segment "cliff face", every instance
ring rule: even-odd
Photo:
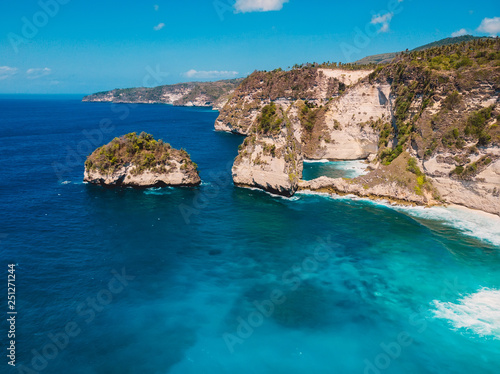
[[[97,170],[85,170],[84,179],[85,182],[107,186],[125,186],[146,188],[151,187],[176,186],[192,186],[199,185],[201,181],[199,177],[193,173],[186,173],[182,168],[182,164],[174,161],[171,163],[167,172],[150,171],[145,171],[139,174],[134,173],[135,165],[125,165],[115,169],[111,172],[104,172]]]
[[[369,74],[371,70],[364,70],[354,71],[338,69],[329,69],[308,67],[287,71],[277,70],[270,72],[255,72],[245,79],[235,91],[225,106],[220,110],[220,114],[215,123],[215,130],[224,131],[247,135],[259,115],[262,108],[270,102],[277,102],[284,108],[288,108],[298,100],[307,101],[317,106],[326,104],[330,98],[338,96],[347,86],[356,82]]]
[[[291,196],[299,188],[386,198],[420,204],[455,203],[500,215],[500,40],[485,39],[398,55],[391,63],[372,70],[352,70],[321,68],[310,66],[289,71],[256,72],[243,81],[222,109],[215,125],[215,129],[247,135],[233,167],[233,178],[236,184],[255,187]],[[370,171],[367,175],[350,180],[324,178],[310,182],[300,181],[303,158],[339,160],[368,159]],[[276,108],[270,119],[270,104]]]
[[[241,134],[247,136],[234,163],[233,170],[233,179],[236,185],[261,188],[274,193],[290,196],[298,189],[298,182],[302,178],[303,162],[304,157],[315,158],[323,158],[326,151],[333,155],[335,149],[334,142],[328,135],[323,140],[326,113],[325,106],[333,98],[339,97],[349,84],[354,84],[368,75],[370,70],[351,71],[347,70],[306,67],[290,71],[256,72],[244,80],[221,111],[215,125],[216,130]],[[365,155],[364,140],[352,140],[353,154],[350,158],[358,158]],[[351,128],[345,132],[352,138],[360,131],[356,128]],[[374,146],[367,141],[366,147]]]
[[[346,160],[365,159],[372,154],[376,154],[378,150],[379,130],[370,124],[380,120],[392,121],[392,111],[393,103],[390,85],[386,83],[369,84],[363,81],[348,88],[344,94],[332,100],[327,106],[324,121],[324,128],[320,130],[325,134],[306,155],[307,158],[314,159]]]
[[[200,184],[201,180],[198,174],[197,167],[191,160],[186,151],[173,149],[170,145],[153,139],[151,135],[142,132],[138,137],[134,132],[115,139],[108,144],[97,149],[88,157],[85,163],[84,181],[89,183],[110,186],[152,187],[157,186],[192,186]]]
[[[235,160],[232,170],[234,183],[239,186],[256,187],[281,195],[290,196],[297,190],[299,180],[302,176],[302,167],[303,159],[299,143],[294,135],[295,127],[288,117],[286,110],[280,106],[272,103],[265,106],[252,131],[241,146],[239,154]]]
[[[434,186],[436,199],[449,203],[454,203],[500,215],[500,200],[498,192],[500,185],[500,175],[497,162],[500,150],[500,131],[499,127],[500,113],[500,42],[496,40],[480,40],[453,46],[440,47],[401,56],[392,64],[384,68],[375,79],[391,80],[395,98],[395,130],[392,136],[398,145],[392,149],[384,148],[378,155],[386,164],[404,150],[408,150],[417,160],[426,178]]]
[[[88,102],[138,103],[153,104],[157,103],[174,105],[179,106],[188,106],[211,107],[218,109],[222,108],[235,88],[241,83],[242,79],[232,79],[213,82],[193,82],[171,85],[167,85],[150,88],[141,87],[137,88],[119,89],[97,93],[84,97],[82,101]]]

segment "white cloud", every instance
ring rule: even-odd
[[[383,23],[381,28],[380,28],[378,32],[380,33],[384,33],[389,31],[389,23]]]
[[[163,23],[159,23],[158,25],[154,26],[154,30],[157,31],[158,31],[164,28],[165,26],[165,24]]]
[[[189,78],[229,78],[237,76],[239,73],[235,71],[199,71],[192,69],[183,74]]]
[[[371,20],[371,24],[378,25],[376,24],[381,24],[381,28],[377,31],[380,33],[381,32],[388,32],[390,23],[394,15],[394,13],[390,12],[389,13],[373,15]]]
[[[461,29],[452,33],[451,36],[452,37],[457,37],[465,35],[469,34],[468,33],[468,31],[464,28]]]
[[[0,80],[6,79],[11,77],[16,74],[17,74],[18,69],[16,68],[11,67],[7,66],[0,66]]]
[[[481,23],[477,30],[477,31],[486,33],[492,36],[496,36],[496,35],[500,34],[500,17],[495,17],[493,18],[484,18]]]
[[[282,9],[284,3],[288,3],[290,0],[236,0],[236,3],[234,4],[234,8],[237,13],[258,12],[277,11]]]
[[[159,5],[155,4],[154,6],[154,10],[157,11],[159,10]]]
[[[46,67],[47,68],[31,68],[26,71],[27,78],[30,79],[36,79],[51,74],[51,69]]]

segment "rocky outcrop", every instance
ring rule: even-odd
[[[328,124],[324,121],[326,112],[320,109],[327,105],[332,98],[339,97],[342,91],[351,84],[355,84],[370,74],[371,70],[361,70],[357,71],[337,69],[315,68],[308,67],[290,71],[256,72],[249,77],[237,88],[229,101],[221,111],[215,125],[215,130],[231,132],[248,136],[242,146],[233,166],[233,180],[236,185],[261,188],[270,192],[291,196],[298,187],[298,182],[302,176],[303,158],[323,158],[325,151],[332,150],[326,145],[330,138],[321,142],[316,135]],[[353,143],[357,145],[355,158],[364,158],[370,153],[362,150],[365,141],[356,139]],[[358,128],[350,127],[346,121],[347,137],[357,138]],[[272,118],[264,118],[271,104],[274,108]],[[376,140],[374,149],[372,140],[367,141],[366,148],[371,148],[371,152],[376,152]],[[336,128],[336,119],[331,119],[331,126]],[[334,142],[329,142],[330,147],[334,147]],[[310,145],[319,141],[321,145]],[[371,139],[371,133],[366,138]]]
[[[399,185],[395,182],[380,184],[373,187],[366,187],[359,183],[347,179],[339,178],[330,178],[323,176],[311,181],[299,181],[299,190],[319,192],[324,192],[343,195],[349,194],[367,198],[384,199],[403,204],[412,204],[419,205],[428,204],[428,201],[425,197],[417,195],[403,186]]]
[[[192,162],[186,151],[182,150],[177,150],[160,140],[156,142],[150,134],[142,133],[138,136],[134,132],[115,139],[109,143],[95,150],[87,159],[85,163],[84,182],[106,186],[154,187],[169,186],[192,186],[199,185],[201,181],[198,173],[196,164]]]
[[[298,189],[319,192],[326,192],[338,194],[351,194],[363,197],[384,199],[405,204],[434,205],[443,203],[460,205],[494,214],[500,215],[500,148],[496,147],[484,148],[465,160],[461,160],[459,154],[441,153],[421,163],[423,172],[409,172],[407,164],[411,156],[407,154],[402,154],[389,166],[378,164],[367,165],[374,170],[363,176],[352,179],[332,178],[322,177],[309,181],[300,181]],[[454,172],[462,162],[466,162],[464,174],[469,170],[470,174],[459,177]]]
[[[183,83],[172,85],[167,85],[150,88],[142,87],[137,88],[119,89],[101,92],[86,96],[81,100],[85,102],[102,102],[125,103],[158,104],[168,104],[178,106],[212,107],[214,109],[221,109],[225,104],[236,87],[241,83],[242,79],[231,79],[212,82],[195,82]]]
[[[367,163],[367,167],[372,170],[367,174],[352,179],[340,178],[332,178],[322,177],[309,181],[299,181],[299,190],[305,190],[319,192],[326,192],[344,195],[351,194],[363,197],[378,199],[384,199],[403,204],[422,205],[433,205],[439,203],[439,198],[436,190],[421,171],[415,159],[405,152],[392,163],[390,165],[372,164]]]
[[[461,205],[495,214],[500,214],[500,147],[485,147],[472,154],[460,152],[451,152],[441,153],[423,162],[423,166],[424,170],[431,180],[436,189],[444,201],[455,204]]]
[[[260,138],[258,142],[255,138],[250,138],[250,141],[244,144],[245,151],[240,154],[235,161],[232,168],[232,174],[234,183],[238,186],[247,187],[256,187],[277,194],[285,196],[292,196],[298,188],[298,182],[302,175],[302,170],[303,160],[300,153],[293,150],[299,146],[294,140],[287,139],[286,133],[278,139]]]
[[[176,186],[195,186],[200,184],[201,180],[195,173],[188,173],[181,169],[182,165],[173,161],[168,172],[160,172],[144,171],[139,174],[135,174],[134,170],[136,166],[132,164],[115,169],[111,172],[104,172],[97,170],[86,170],[84,176],[84,182],[106,186],[125,186],[146,188],[151,187]]]
[[[293,125],[286,113],[282,108],[273,103],[264,107],[263,114],[258,119],[253,133],[247,137],[240,147],[240,151],[234,162],[232,170],[233,180],[236,185],[246,187],[256,187],[279,195],[290,196],[294,194],[298,187],[298,181],[302,176],[303,158],[300,149],[300,144],[295,137]]]
[[[386,118],[390,121],[392,108],[389,85],[362,83],[373,70],[314,69],[304,68],[298,71],[265,73],[254,73],[236,90],[233,96],[220,113],[215,125],[216,130],[247,135],[233,166],[233,179],[236,185],[254,187],[283,195],[292,195],[298,187],[298,180],[302,178],[303,159],[329,159],[333,160],[364,159],[377,153],[379,137],[375,121]],[[267,111],[272,104],[275,113],[271,119],[265,118]],[[293,90],[286,85],[290,82],[294,82]],[[359,126],[360,120],[367,126]]]

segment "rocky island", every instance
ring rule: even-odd
[[[177,150],[161,140],[155,140],[152,135],[143,132],[138,135],[134,132],[114,139],[109,143],[97,149],[87,158],[85,165],[84,182],[106,186],[155,187],[168,186],[192,186],[199,185],[201,181],[196,164],[192,162],[188,153],[183,149]]]
[[[500,42],[498,38],[485,38],[398,54],[390,63],[375,66],[324,64],[308,64],[286,71],[279,69],[269,72],[257,71],[246,78],[234,92],[216,120],[215,129],[247,136],[232,167],[234,184],[245,187],[255,187],[290,197],[299,189],[387,199],[406,203],[428,205],[452,203],[500,215]],[[321,177],[311,181],[301,180],[304,159],[353,160],[366,160],[369,174],[352,179]]]

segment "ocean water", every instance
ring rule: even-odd
[[[217,113],[211,110],[153,105],[81,103],[78,97],[0,97],[1,212],[0,239],[0,264],[3,273],[0,345],[7,352],[7,264],[16,263],[16,368],[10,367],[2,353],[1,373],[159,373],[497,373],[500,367],[500,224],[494,218],[459,209],[402,208],[355,198],[304,194],[288,199],[232,186],[229,168],[243,137],[212,131]],[[130,131],[146,131],[178,148],[185,147],[199,166],[203,184],[197,188],[129,189],[107,189],[82,183],[84,157],[96,147]]]
[[[354,178],[367,173],[366,169],[367,165],[364,161],[360,160],[348,161],[339,161],[317,160],[309,160],[304,162],[303,175],[303,180],[311,180],[322,176],[326,176],[332,178]]]

